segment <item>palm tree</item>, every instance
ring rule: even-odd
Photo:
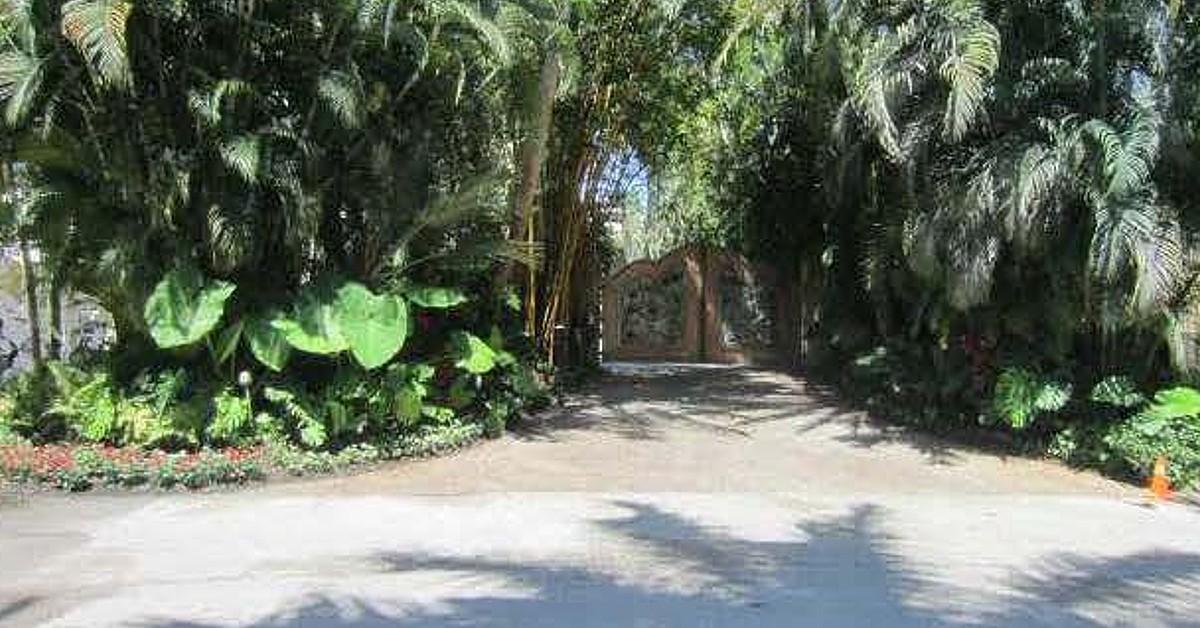
[[[1178,215],[1155,184],[1175,57],[1171,43],[1179,41],[1167,2],[1050,3],[927,2],[840,2],[830,14],[826,45],[840,61],[848,96],[833,127],[841,164],[835,188],[866,190],[873,209],[863,237],[862,265],[869,286],[889,292],[887,270],[895,260],[922,278],[923,290],[942,295],[959,312],[997,302],[997,282],[1011,269],[1028,281],[1039,272],[1071,277],[1070,268],[1081,268],[1080,283],[1055,299],[1084,298],[1086,320],[1099,337],[1131,325],[1162,327],[1190,273]],[[910,311],[943,318],[947,311],[915,306],[928,298],[904,296]]]
[[[25,136],[15,156],[31,165],[40,190],[30,210],[60,248],[65,281],[99,298],[114,315],[122,338],[141,334],[140,303],[167,266],[193,258],[215,275],[236,279],[254,299],[277,300],[320,273],[333,272],[374,282],[388,265],[397,244],[410,234],[435,196],[459,186],[488,167],[487,140],[496,121],[487,99],[494,75],[512,59],[505,33],[472,2],[432,0],[289,3],[232,3],[219,0],[170,4],[135,4],[119,0],[4,0],[0,48],[0,100],[6,124]],[[443,247],[444,240],[422,229],[428,240],[407,246]],[[475,133],[467,142],[451,138],[457,133]]]

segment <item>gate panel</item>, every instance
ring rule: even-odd
[[[630,264],[607,281],[604,292],[604,357],[611,360],[653,360],[759,364],[777,364],[786,353],[789,319],[787,309],[790,302],[779,283],[777,274],[769,268],[749,263],[743,256],[727,251],[686,247],[656,262],[643,260]]]
[[[783,362],[786,355],[791,320],[788,314],[790,300],[775,271],[765,265],[753,264],[739,254],[715,250],[708,253],[705,265],[705,360],[720,363],[753,364],[774,364]]]
[[[657,262],[645,260],[631,263],[607,281],[604,299],[604,352],[607,358],[622,360],[661,360],[690,361],[699,359],[700,309],[703,276],[699,257],[685,248]]]

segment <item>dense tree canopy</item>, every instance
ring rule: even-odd
[[[721,225],[715,239],[770,253],[807,278],[820,274],[827,323],[837,328],[861,324],[860,334],[932,339],[943,344],[963,332],[976,333],[1059,368],[1082,360],[1097,371],[1121,367],[1148,378],[1195,368],[1192,243],[1195,198],[1185,180],[1195,157],[1195,12],[1171,2],[756,2],[738,3],[733,34],[714,61],[713,91],[698,112],[694,145],[707,146],[680,160],[692,187],[699,168]],[[664,202],[658,223],[686,223]]]
[[[365,371],[390,368],[411,396],[433,376],[413,364],[464,370],[424,414],[443,417],[483,375],[518,359],[501,346],[519,340],[526,362],[582,363],[596,359],[600,283],[619,261],[696,243],[727,246],[773,262],[797,291],[794,366],[852,374],[864,369],[921,416],[955,426],[995,420],[1022,429],[1040,412],[1096,414],[1074,391],[1144,386],[1194,379],[1200,367],[1196,245],[1200,11],[1175,0],[302,0],[2,0],[0,78],[8,239],[41,248],[50,280],[98,297],[116,318],[123,355],[140,369],[203,362],[189,347],[207,345],[219,365],[254,355],[254,368],[285,371],[268,339],[307,354],[351,355]],[[300,363],[296,379],[345,393],[346,365]],[[223,294],[220,326],[176,311]],[[480,397],[471,408],[495,410],[494,400]],[[326,421],[337,432],[345,422],[335,410]],[[339,336],[335,322],[362,333]],[[213,387],[234,385],[222,371]]]

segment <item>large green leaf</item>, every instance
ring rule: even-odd
[[[513,365],[518,361],[515,355],[505,350],[505,343],[503,334],[498,325],[493,325],[487,343],[490,348],[495,352],[495,361],[499,367],[506,368]]]
[[[161,348],[174,348],[196,344],[216,328],[224,312],[225,304],[236,288],[232,283],[221,281],[206,281],[195,268],[186,267],[170,271],[158,284],[145,304],[144,317],[152,337]]]
[[[349,281],[338,289],[335,311],[336,321],[355,359],[366,369],[375,369],[389,362],[402,349],[408,333],[408,313],[406,303],[399,297],[392,295],[375,295],[363,285]]]
[[[423,308],[432,309],[447,309],[455,307],[469,301],[468,297],[461,291],[450,288],[428,287],[413,287],[405,290],[405,296],[415,304]]]
[[[233,356],[240,341],[245,327],[244,321],[239,321],[221,332],[213,348],[213,353],[215,361],[218,365],[223,365]]]
[[[1064,408],[1070,401],[1073,390],[1073,385],[1056,382],[1043,382],[1037,392],[1033,406],[1038,412],[1056,412]]]
[[[993,411],[1013,428],[1019,430],[1028,427],[1040,414],[1056,412],[1063,409],[1070,401],[1073,390],[1071,385],[1049,380],[1034,372],[1021,368],[1008,368],[1003,371],[997,379],[993,395]]]
[[[271,323],[276,320],[280,320],[282,316],[277,312],[264,317],[258,317],[252,318],[245,328],[245,334],[252,353],[257,360],[275,372],[281,372],[288,362],[291,352],[291,346],[283,333]]]
[[[305,291],[300,297],[290,317],[280,317],[271,322],[272,327],[282,333],[288,343],[294,348],[302,352],[323,355],[334,355],[347,350],[349,346],[338,324],[335,305],[334,294],[331,290],[322,287]]]
[[[1144,412],[1147,416],[1156,419],[1169,420],[1181,418],[1200,416],[1200,391],[1189,387],[1179,387],[1171,389],[1164,390],[1157,393],[1151,406]]]
[[[497,366],[497,356],[495,352],[486,342],[474,335],[466,332],[457,332],[453,340],[455,347],[457,359],[456,366],[472,374],[479,375],[489,373]]]
[[[1098,383],[1094,388],[1090,398],[1094,402],[1121,408],[1133,408],[1144,404],[1147,400],[1137,389],[1136,385],[1130,378],[1123,376],[1110,376]]]

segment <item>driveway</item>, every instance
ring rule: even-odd
[[[0,507],[0,626],[500,626],[523,627],[791,626],[1200,625],[1200,511],[1181,505],[1150,505],[1140,490],[1046,462],[988,455],[875,425],[799,379],[751,369],[624,366],[558,408],[504,437],[447,458],[391,465],[356,477],[276,484],[229,493],[37,497]]]

